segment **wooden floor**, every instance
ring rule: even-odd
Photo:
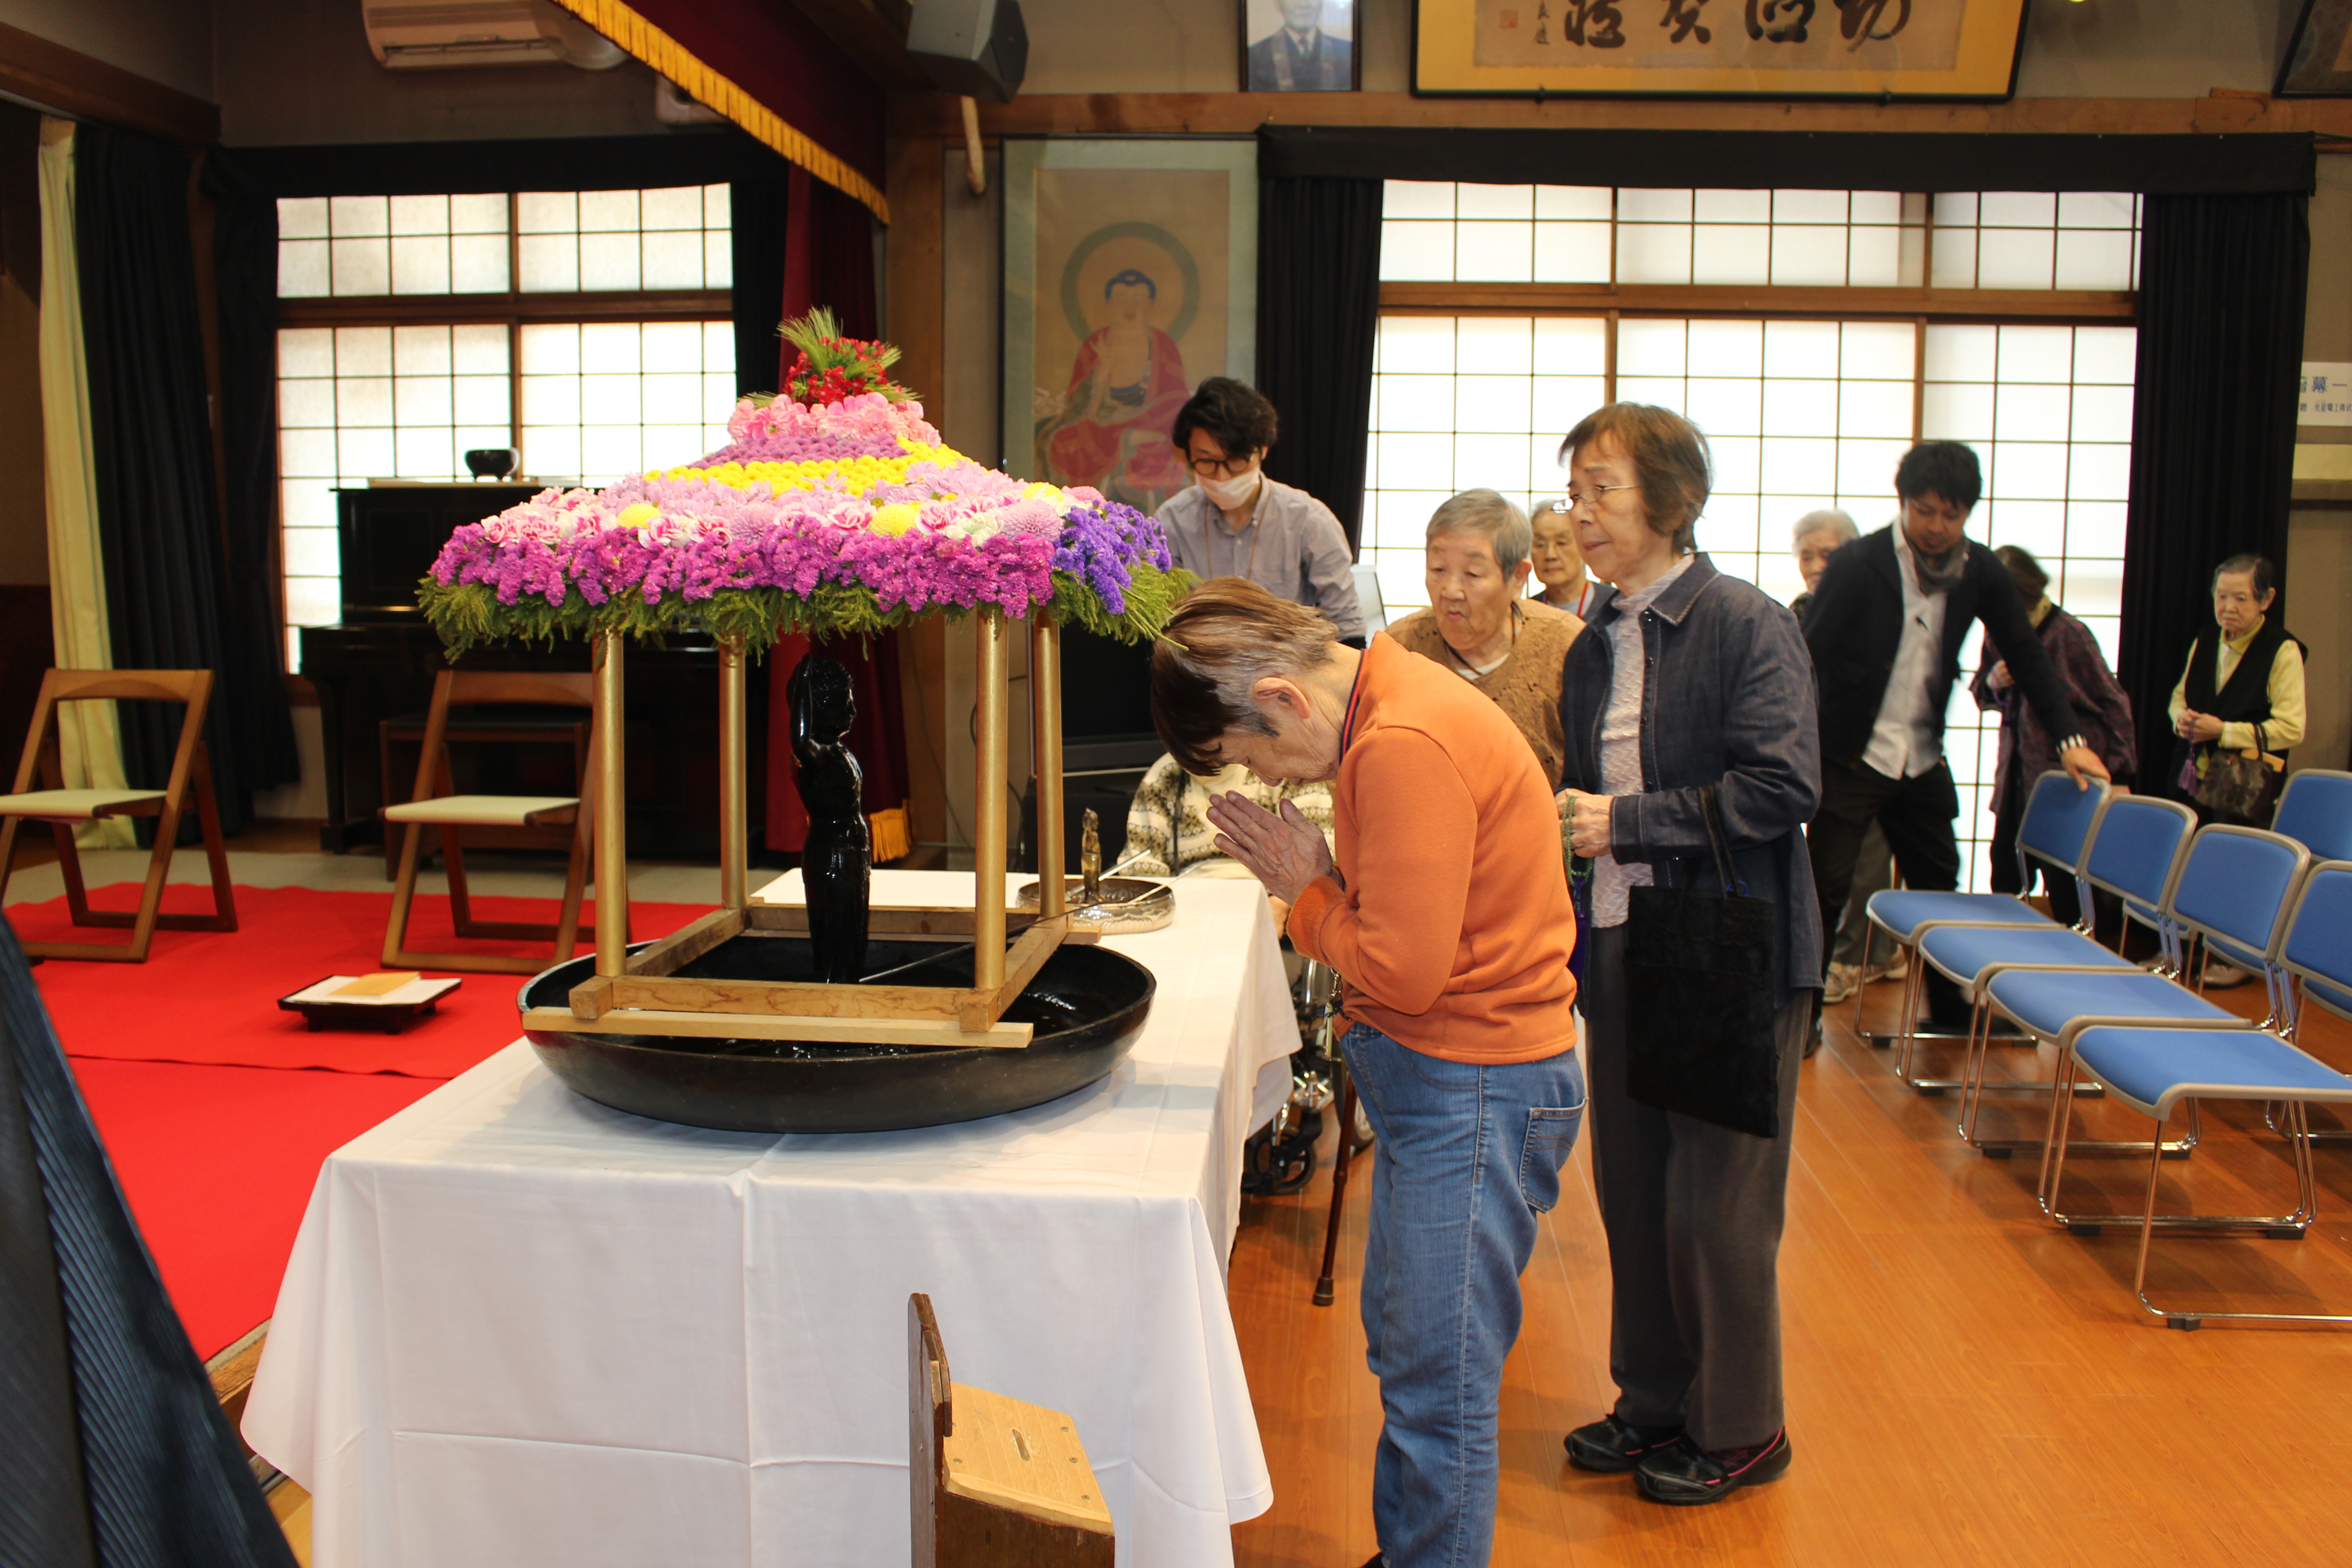
[[[2036,1157],[1995,1162],[1966,1147],[1953,1132],[1954,1100],[1920,1097],[1895,1079],[1889,1056],[1855,1041],[1850,1004],[1836,1010],[1825,1048],[1803,1068],[1781,1272],[1789,1421],[1796,1464],[1787,1479],[1704,1509],[1671,1510],[1641,1500],[1628,1479],[1591,1476],[1565,1465],[1560,1436],[1610,1407],[1608,1265],[1583,1146],[1525,1278],[1526,1328],[1507,1368],[1501,1415],[1502,1481],[1494,1562],[1499,1568],[1579,1563],[1982,1564],[2343,1563],[2351,1560],[2352,1333],[2328,1329],[2166,1331],[2130,1293],[2137,1233],[2077,1238],[2043,1221],[2033,1199]],[[1310,1305],[1329,1194],[1328,1164],[1304,1194],[1245,1203],[1230,1293],[1276,1492],[1272,1511],[1234,1531],[1238,1563],[1356,1568],[1375,1552],[1369,1493],[1381,1410],[1354,1307],[1368,1183],[1351,1173],[1338,1306]],[[2352,1311],[2352,1145],[2320,1148],[2321,1220],[2302,1241],[2158,1237],[2150,1292],[2207,1308]],[[2294,1207],[2291,1166],[2254,1106],[2209,1107],[2204,1146],[2164,1168],[2159,1204],[2210,1213],[2281,1212]],[[2069,1194],[2136,1212],[2145,1185],[2145,1160],[2104,1158],[2070,1165]],[[2148,1121],[2120,1107],[2083,1103],[2077,1123],[2098,1136],[2143,1137]],[[2321,1017],[2305,1043],[2330,1064],[2352,1070],[2352,1027]],[[2011,1095],[1999,1113],[2039,1136],[2043,1101]],[[1867,994],[1873,1027],[1891,1021],[1897,985]],[[2233,1009],[2260,1011],[2259,985],[2214,994]],[[1994,1069],[2024,1075],[2030,1058],[2010,1049]]]

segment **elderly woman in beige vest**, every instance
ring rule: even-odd
[[[1558,782],[1566,751],[1559,706],[1566,648],[1584,626],[1576,616],[1523,595],[1530,572],[1531,527],[1526,513],[1497,492],[1482,489],[1461,492],[1437,508],[1426,528],[1425,580],[1432,606],[1391,624],[1386,632],[1407,648],[1442,664],[1495,700],[1526,737],[1548,780]]]

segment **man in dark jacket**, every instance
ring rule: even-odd
[[[2036,635],[2006,568],[1990,549],[1965,538],[1963,530],[1982,489],[1977,455],[1961,442],[1934,441],[1913,447],[1898,466],[1895,480],[1902,508],[1899,524],[1874,532],[1832,555],[1803,625],[1818,682],[1823,784],[1822,804],[1808,833],[1809,855],[1826,923],[1846,902],[1860,843],[1872,819],[1879,822],[1906,885],[1917,890],[1949,890],[1958,883],[1957,793],[1942,748],[1947,708],[1969,624],[1980,620],[2027,703],[2057,742],[2058,763],[2078,782],[2109,777],[2096,752],[2084,744],[2063,681]],[[1941,1025],[1965,1024],[1967,1009],[1956,985],[1931,972],[1927,979],[1930,1016]]]

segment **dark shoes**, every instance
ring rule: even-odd
[[[1599,1473],[1621,1473],[1634,1470],[1644,1456],[1664,1451],[1681,1436],[1680,1428],[1644,1428],[1624,1423],[1612,1414],[1570,1432],[1563,1441],[1570,1461],[1580,1468]]]
[[[1792,1452],[1785,1429],[1759,1447],[1709,1454],[1683,1436],[1643,1457],[1635,1467],[1637,1488],[1650,1500],[1675,1506],[1696,1506],[1715,1502],[1741,1488],[1779,1479],[1790,1468]]]

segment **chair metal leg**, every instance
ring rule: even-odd
[[[2290,1145],[2294,1152],[2298,1205],[2294,1212],[2285,1215],[2241,1216],[2161,1215],[2155,1212],[2158,1163],[2152,1158],[2140,1227],[2140,1243],[2133,1289],[2142,1309],[2171,1328],[2193,1330],[2209,1321],[2235,1321],[2273,1323],[2352,1324],[2352,1314],[2299,1313],[2192,1310],[2156,1304],[2147,1293],[2147,1270],[2153,1236],[2157,1226],[2209,1232],[2252,1232],[2273,1237],[2298,1240],[2306,1233],[2316,1214],[2317,1187],[2304,1102],[2286,1102]]]
[[[2132,1223],[2137,1217],[2127,1214],[2065,1213],[2057,1205],[2070,1147],[2085,1152],[2148,1153],[2153,1161],[2186,1158],[2201,1139],[2201,1108],[2197,1100],[2189,1100],[2188,1132],[2180,1140],[2167,1142],[2159,1121],[2153,1141],[2086,1141],[2077,1143],[2071,1141],[2069,1114],[2075,1089],[2075,1064],[2071,1048],[2062,1047],[2041,1179],[2036,1202],[2053,1223],[2077,1235],[2096,1236],[2105,1226]],[[2258,1219],[2204,1220],[2196,1216],[2160,1217],[2156,1223],[2198,1228],[2261,1226],[2270,1222]]]
[[[1343,1055],[1334,1048],[1335,1071],[1340,1081],[1340,1092],[1336,1104],[1338,1114],[1338,1139],[1333,1164],[1333,1187],[1320,1272],[1312,1296],[1314,1305],[1329,1306],[1335,1299],[1334,1275],[1337,1251],[1341,1227],[1346,1184],[1353,1150],[1357,1092]]]
[[[1966,1142],[1990,1158],[2007,1159],[2021,1150],[2038,1147],[2037,1141],[2029,1138],[1985,1139],[1978,1137],[1977,1129],[1985,1093],[2056,1094],[2055,1080],[2016,1080],[1995,1082],[1989,1079],[1990,1044],[1992,1037],[1993,1006],[1989,994],[1979,995],[1972,1012],[1968,1056],[1964,1059],[1961,1116],[1957,1129]],[[2072,1087],[2070,1098],[2105,1099],[2105,1087],[2091,1079]],[[2028,1045],[2039,1044],[2029,1037],[2009,1037]],[[2077,1147],[2108,1147],[2105,1144],[2084,1144]]]

